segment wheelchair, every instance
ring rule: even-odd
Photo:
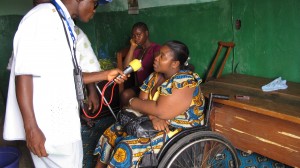
[[[143,166],[141,163],[137,166],[141,168],[144,167],[172,168],[238,168],[240,164],[238,159],[236,150],[230,142],[220,134],[216,132],[211,131],[210,123],[209,120],[212,103],[214,98],[224,99],[228,99],[228,96],[213,94],[211,93],[209,96],[204,123],[202,126],[185,129],[176,134],[167,141],[160,150],[160,151],[155,157],[150,159],[154,159],[154,165],[152,162],[152,166]],[[148,161],[149,162],[149,158],[146,158]]]

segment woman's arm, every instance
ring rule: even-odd
[[[138,45],[138,44],[135,43],[133,39],[130,40],[131,45],[129,50],[123,62],[123,68],[125,68],[129,65],[130,61],[134,60],[133,59],[133,55],[135,50]]]
[[[148,93],[144,91],[140,91],[139,98],[143,100],[148,100],[149,93]]]
[[[148,114],[149,119],[152,121],[154,129],[161,131],[166,130],[168,133],[169,129],[168,127],[169,123],[167,120],[161,119],[155,116]],[[144,100],[148,100],[148,98],[149,94],[143,91],[141,91],[139,97],[139,99]]]
[[[167,96],[160,95],[157,101],[145,100],[143,100],[135,98],[131,101],[131,107],[135,110],[139,111],[146,114],[155,116],[161,119],[172,119],[180,114],[181,114],[188,109],[192,100],[194,89],[196,88],[192,88],[187,87],[180,89],[178,89],[174,88],[171,95],[167,95]]]
[[[140,91],[139,98],[139,99],[144,100],[148,100],[149,93],[142,91]],[[148,116],[150,119],[151,120],[155,118],[156,118],[156,117],[152,115],[148,115]]]

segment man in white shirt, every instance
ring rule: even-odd
[[[74,61],[75,54],[71,48],[75,48],[76,36],[73,19],[77,17],[84,22],[88,22],[93,16],[97,5],[97,1],[91,0],[54,0],[55,6],[49,3],[41,4],[35,7],[25,15],[20,24],[14,38],[14,50],[7,103],[4,130],[4,140],[26,140],[27,146],[31,152],[35,167],[82,167],[82,145],[80,131],[80,122],[73,74],[74,70]],[[121,70],[115,69],[113,70],[87,73],[83,73],[83,82],[87,84],[102,80],[114,80],[117,84],[125,81],[126,77]],[[122,78],[115,78],[118,74],[122,74]]]
[[[81,68],[83,72],[96,72],[101,71],[101,68],[96,55],[95,54],[93,50],[90,42],[87,36],[76,24],[74,29],[77,35],[76,52],[77,59]],[[89,93],[88,98],[88,109],[94,111],[98,109],[99,107],[99,99],[98,97],[96,88],[94,83],[91,83],[86,85]],[[35,0],[34,2],[34,6],[41,3],[47,3],[51,1],[49,0]],[[12,54],[9,60],[9,62],[7,66],[7,70],[11,70],[13,55],[13,51]]]
[[[101,68],[96,55],[95,54],[93,50],[90,42],[87,36],[76,24],[74,29],[77,35],[76,52],[77,59],[79,63],[79,65],[83,72],[97,72],[101,71]],[[88,110],[94,112],[99,108],[99,97],[97,93],[97,90],[95,86],[95,83],[90,83],[86,85],[88,93],[88,100],[87,102],[88,106]],[[93,123],[92,120],[82,115],[82,119],[86,122],[89,127],[93,127]],[[34,6],[35,6],[40,3],[46,3],[51,1],[49,0],[38,0],[34,1]],[[13,55],[13,51],[12,54],[9,60],[9,62],[7,66],[7,70],[11,70]]]

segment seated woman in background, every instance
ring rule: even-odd
[[[142,22],[138,22],[133,25],[132,30],[132,37],[130,41],[131,45],[127,55],[124,60],[123,65],[125,69],[133,59],[137,59],[141,60],[142,66],[142,68],[135,73],[136,86],[134,86],[125,90],[121,93],[121,107],[128,105],[128,100],[133,97],[138,96],[140,91],[138,86],[141,86],[143,82],[153,71],[153,67],[154,57],[155,53],[159,53],[160,45],[150,41],[149,36],[149,32],[148,28],[146,24]]]
[[[135,97],[130,99],[129,102],[130,108],[145,114],[149,115],[155,129],[161,131],[152,138],[139,138],[129,135],[124,132],[115,130],[118,125],[117,123],[108,128],[100,138],[95,150],[93,154],[99,154],[96,167],[104,167],[108,165],[112,167],[135,167],[144,154],[154,149],[154,153],[158,153],[160,149],[163,145],[175,132],[179,132],[183,128],[187,128],[201,125],[203,124],[204,116],[203,112],[205,102],[200,87],[201,80],[199,75],[187,69],[188,65],[187,61],[189,56],[189,51],[186,45],[178,41],[170,41],[162,46],[159,53],[154,62],[154,72],[146,79],[140,88],[141,90],[139,98]],[[174,131],[169,131],[169,125],[176,129]]]

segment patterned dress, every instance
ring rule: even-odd
[[[181,114],[170,120],[169,121],[171,125],[176,128],[173,132],[166,133],[163,131],[159,132],[156,136],[150,139],[148,138],[137,138],[133,136],[129,135],[122,131],[118,131],[116,128],[119,124],[115,124],[108,128],[100,138],[93,155],[100,155],[100,161],[112,167],[126,168],[129,167],[135,167],[145,153],[153,152],[157,154],[165,142],[172,136],[183,128],[198,126],[203,124],[204,114],[203,115],[204,105],[204,98],[201,91],[199,86],[202,80],[200,79],[199,75],[186,70],[182,70],[164,82],[157,90],[158,95],[163,95],[167,96],[172,94],[172,89],[175,88],[179,89],[187,87],[195,88],[193,95],[192,101],[189,108]],[[158,73],[153,72],[144,82],[140,89],[145,92],[150,93],[152,89],[157,81],[158,77]],[[152,100],[156,100],[156,96],[148,98]]]

